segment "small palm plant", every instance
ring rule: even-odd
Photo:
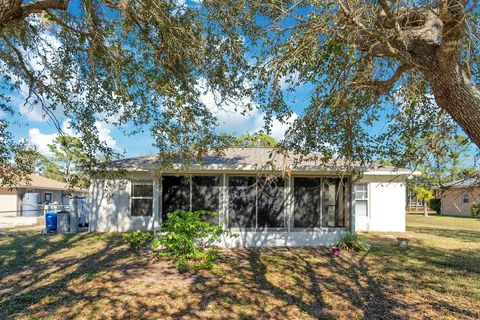
[[[362,251],[367,252],[370,250],[371,246],[367,243],[366,243],[364,239],[360,237],[355,233],[353,233],[349,231],[349,232],[345,233],[339,241],[337,247],[340,249],[345,250]]]
[[[424,215],[426,217],[428,217],[428,205],[430,201],[434,198],[433,192],[423,187],[418,186],[414,186],[413,189],[417,194],[417,199],[419,200],[423,200],[424,205],[423,203]]]

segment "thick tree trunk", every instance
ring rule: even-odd
[[[22,0],[0,0],[0,26],[5,26],[12,21],[20,19],[22,16],[22,10],[21,6],[22,4]]]
[[[428,203],[424,198],[424,203],[423,207],[424,211],[424,217],[428,217]]]
[[[425,72],[426,77],[431,86],[437,105],[448,112],[454,120],[459,125],[478,147],[480,147],[480,91],[475,84],[471,82],[463,70],[457,65],[453,65],[446,68],[441,68],[431,69]]]

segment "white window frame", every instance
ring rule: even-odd
[[[153,217],[154,213],[153,212],[153,198],[154,188],[153,181],[134,181],[136,182],[131,182],[130,191],[130,209],[129,211],[130,217],[135,218],[149,218]],[[135,199],[148,199],[152,201],[152,211],[150,215],[132,215],[133,205],[133,200],[137,200]],[[135,184],[136,185],[151,185],[152,187],[152,194],[150,197],[140,196],[133,196],[133,192]]]
[[[469,199],[469,194],[467,193],[462,193],[462,204],[468,204],[470,202]]]
[[[48,203],[52,203],[53,201],[52,202],[53,198],[53,193],[51,192],[45,192],[44,195],[44,202],[47,202],[46,196],[48,195],[46,194],[50,195],[50,200],[48,200]]]
[[[357,215],[357,212],[355,212],[355,216],[368,217],[369,215],[369,184],[367,183],[356,183],[354,187],[354,193],[355,211],[356,209],[356,205],[357,201],[361,201],[366,203],[366,214],[364,215]],[[357,192],[356,188],[360,185],[365,185],[366,196],[367,197],[357,198]]]

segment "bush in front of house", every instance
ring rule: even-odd
[[[349,232],[345,233],[339,241],[337,246],[339,249],[346,250],[361,251],[365,251],[365,252],[369,251],[371,246],[367,243],[366,243],[364,239],[360,237],[355,233],[353,233],[349,231]]]
[[[429,207],[438,214],[440,214],[441,208],[441,199],[439,198],[434,198],[429,201]]]
[[[472,202],[470,206],[470,210],[472,217],[475,217],[479,215],[480,213],[480,202]]]
[[[137,230],[133,231],[127,232],[122,235],[122,238],[129,244],[131,249],[135,251],[140,251],[140,249],[144,248],[152,238],[152,234],[149,232],[144,231],[140,230]]]
[[[189,269],[211,269],[218,257],[216,245],[225,232],[221,226],[212,224],[205,219],[205,216],[216,214],[205,211],[195,211],[197,212],[178,210],[168,214],[168,220],[162,224],[161,233],[152,241],[152,249],[155,255],[162,257],[169,256],[180,271],[185,271]]]

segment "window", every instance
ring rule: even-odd
[[[322,212],[322,227],[345,227],[347,224],[345,212],[345,201],[346,203],[345,190],[346,186],[345,184],[345,180],[334,178],[323,179]]]
[[[358,216],[367,216],[368,214],[368,185],[364,183],[360,184],[356,184],[354,189],[355,199],[355,215]]]
[[[153,196],[153,184],[144,182],[146,183],[131,183],[131,216],[152,216]]]
[[[239,177],[229,177],[229,224],[230,228],[255,228],[256,224],[255,218],[256,212],[256,177]]]
[[[462,196],[462,203],[465,204],[469,203],[469,197],[468,193],[463,193]]]
[[[219,190],[220,176],[162,176],[162,221],[166,221],[168,214],[177,210],[190,210],[195,211],[204,210],[218,213],[219,209],[220,195]],[[210,216],[206,219],[212,223],[218,224],[218,216]]]
[[[285,192],[285,183],[283,179],[279,178],[272,179],[260,178],[257,183],[257,228],[263,229],[266,228],[284,228],[285,224],[284,214],[285,198],[284,194]]]
[[[204,210],[217,213],[214,215],[210,215],[205,218],[205,220],[213,224],[219,224],[219,217],[218,217],[220,198],[219,188],[220,176],[193,176],[191,182],[192,188],[192,192],[191,203],[192,211]]]
[[[321,191],[320,186],[321,182],[321,178],[294,178],[294,228],[310,228],[321,227],[321,220],[320,199]]]
[[[162,221],[166,221],[167,217],[167,214],[173,212],[177,210],[190,210],[190,182],[188,177],[184,176],[162,176]]]
[[[332,227],[346,227],[348,223],[347,215],[345,214],[347,205],[346,179],[330,178],[294,177],[294,219],[293,224],[294,228],[309,228]]]
[[[271,228],[284,228],[285,224],[284,212],[285,200],[285,183],[283,179],[279,178],[271,178],[248,176],[230,176],[229,181],[229,228],[236,228],[262,229]]]
[[[48,205],[52,200],[52,193],[47,192],[45,193],[44,194],[44,203],[45,201]]]

